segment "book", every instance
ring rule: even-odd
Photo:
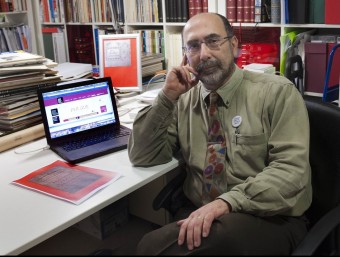
[[[203,5],[202,1],[204,0],[194,0],[194,4],[195,10],[196,8],[195,14],[202,13],[203,11]]]
[[[271,22],[274,24],[280,24],[281,22],[281,0],[271,0]]]
[[[243,9],[243,19],[245,23],[249,23],[254,21],[254,17],[252,20],[252,16],[253,14],[254,16],[254,12],[252,15],[251,4],[253,2],[254,4],[254,1],[252,0],[244,0],[243,5],[244,6]]]
[[[240,23],[244,22],[244,0],[236,0],[236,18],[237,22],[242,22]]]
[[[195,15],[196,13],[197,15],[195,4],[195,0],[188,0],[188,15],[189,15],[188,17],[189,19]],[[168,2],[171,0],[167,0]]]
[[[250,3],[250,20],[251,18],[250,22],[253,23],[255,22],[255,0],[251,0]]]
[[[202,4],[202,11],[203,13],[207,13],[208,11],[208,0],[201,0]]]
[[[78,205],[85,201],[100,190],[116,181],[121,175],[120,173],[111,171],[93,168],[81,165],[73,165],[63,161],[58,160],[50,164],[32,172],[25,176],[11,182],[14,185],[23,187],[35,191]]]
[[[53,48],[54,58],[55,58],[54,61],[58,63],[62,63],[67,62],[66,49],[65,43],[64,34],[63,32],[59,32],[57,33],[52,33]]]
[[[298,0],[300,1],[292,0],[288,0],[288,8],[289,20],[289,24],[304,24],[308,23],[309,19],[308,17],[309,13],[309,0]]]
[[[325,0],[325,24],[340,24],[340,18],[339,11],[338,11],[340,7],[340,1],[338,0]]]
[[[185,22],[187,21],[189,16],[188,9],[189,8],[188,5],[188,0],[183,0],[181,1],[182,17],[181,22]]]
[[[227,1],[226,4],[226,10],[227,14],[226,16],[230,23],[236,22],[237,20],[237,11],[236,4],[237,4],[236,0],[225,0]]]
[[[325,22],[325,0],[309,0],[309,23],[316,24],[324,24]]]
[[[162,0],[157,0],[158,10],[159,14],[158,12],[159,21],[157,22],[163,22],[163,13],[162,4]]]
[[[255,0],[255,21],[256,23],[260,23],[269,22],[270,20],[270,5],[271,1],[269,0]]]

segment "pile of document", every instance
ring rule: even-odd
[[[59,64],[55,67],[52,69],[57,72],[58,72],[61,77],[62,81],[66,81],[78,79],[82,78],[91,77],[93,72],[92,65],[93,64],[79,63],[64,62]]]
[[[13,52],[5,52],[0,54],[0,137],[25,128],[41,123],[41,118],[39,105],[37,97],[37,89],[43,87],[55,86],[61,80],[60,75],[51,69],[58,64],[42,56],[22,51],[15,51]]]
[[[151,76],[155,75],[155,73],[163,70],[163,67],[164,57],[162,53],[147,53],[143,52],[142,55],[141,61],[142,69],[142,77]]]

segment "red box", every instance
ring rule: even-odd
[[[328,62],[332,48],[336,43],[317,43],[305,42],[305,83],[304,81],[305,88],[305,92],[323,94],[324,85],[325,83],[326,73]],[[330,74],[328,86],[329,87],[339,84],[340,64],[340,52],[339,50],[335,52],[333,57],[332,68]]]
[[[340,1],[338,0],[325,0],[325,24],[340,24],[340,17],[339,13],[340,7]]]

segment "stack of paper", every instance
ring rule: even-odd
[[[92,64],[76,63],[64,62],[66,63],[61,63],[56,66],[53,70],[57,71],[60,76],[61,76],[63,81],[70,80],[72,80],[89,76],[92,76]]]
[[[39,105],[37,97],[37,89],[43,87],[55,86],[61,79],[57,72],[51,69],[57,64],[41,56],[22,51],[16,51],[12,52],[5,52],[0,54],[0,137],[35,125],[41,123],[41,118]]]

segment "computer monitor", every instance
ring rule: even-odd
[[[137,32],[136,34],[121,34],[99,35],[99,61],[100,77],[111,77],[113,86],[116,90],[121,92],[138,91],[142,91],[142,81],[140,36]]]

